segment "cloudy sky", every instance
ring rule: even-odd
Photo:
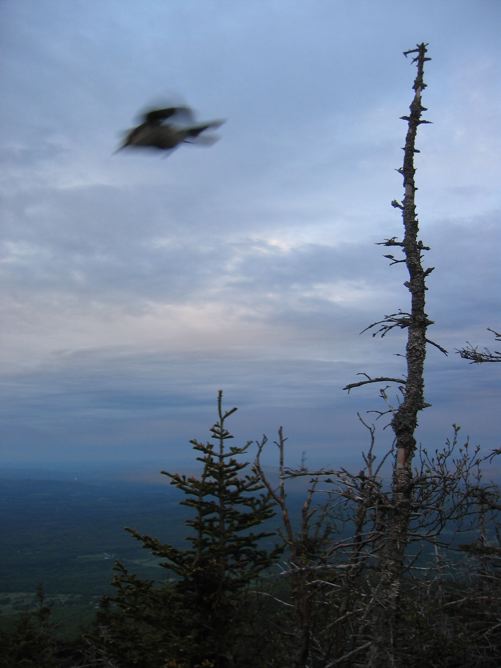
[[[415,69],[401,54],[423,40],[430,44],[424,101],[433,124],[420,129],[417,181],[422,240],[432,247],[426,265],[437,267],[429,279],[428,313],[435,322],[431,336],[451,352],[447,358],[431,348],[427,360],[427,399],[434,405],[422,415],[420,437],[427,446],[440,446],[456,423],[487,450],[500,445],[499,366],[470,366],[453,352],[467,341],[491,345],[487,326],[500,329],[501,165],[500,3],[496,0],[378,0],[254,0],[144,0],[0,0],[1,106],[0,114],[1,274],[1,455],[4,465],[70,462],[158,462],[167,467],[190,458],[189,439],[204,438],[215,417],[216,391],[223,388],[228,406],[240,406],[232,427],[240,441],[274,435],[281,424],[288,431],[291,461],[305,451],[311,464],[334,465],[354,456],[368,440],[356,417],[357,411],[383,408],[375,386],[348,394],[341,389],[359,373],[402,375],[403,338],[396,334],[381,341],[359,333],[367,324],[408,305],[402,266],[390,268],[377,241],[400,234],[401,220],[389,201],[403,195],[399,168],[406,125],[398,118],[407,112]],[[213,147],[183,146],[166,157],[146,151],[113,152],[144,107],[167,102],[190,104],[201,120],[226,118]],[[379,436],[381,449],[389,439],[388,430]]]

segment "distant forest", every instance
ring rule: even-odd
[[[402,237],[381,240],[389,265],[405,264],[409,305],[368,326],[375,339],[402,330],[406,335],[401,377],[361,375],[343,389],[347,391],[374,384],[385,407],[371,415],[393,432],[393,445],[387,453],[377,453],[376,425],[364,414],[358,418],[367,435],[367,446],[355,471],[333,467],[317,470],[288,465],[286,432],[281,426],[275,438],[235,445],[230,427],[235,408],[226,408],[219,391],[216,418],[207,441],[191,440],[197,474],[161,471],[174,496],[153,488],[134,510],[122,488],[102,494],[110,520],[129,525],[121,538],[110,524],[89,545],[84,538],[95,522],[94,511],[86,513],[86,488],[76,486],[72,502],[82,526],[75,528],[70,508],[63,508],[53,523],[65,526],[51,553],[33,548],[25,564],[41,575],[33,606],[14,595],[22,585],[22,574],[3,584],[3,605],[11,611],[3,626],[1,666],[145,668],[402,668],[498,668],[501,664],[501,498],[499,485],[486,479],[486,471],[501,453],[501,449],[486,453],[464,441],[457,426],[439,449],[419,445],[415,436],[420,414],[428,405],[425,396],[425,356],[430,345],[447,355],[441,344],[430,339],[431,321],[426,312],[427,278],[433,269],[423,264],[429,247],[419,238],[414,161],[418,129],[430,121],[423,118],[427,45],[423,43],[404,53],[416,67],[410,111],[402,117],[407,127],[402,167],[403,197],[391,203],[402,215]],[[12,481],[11,499],[17,499],[8,531],[33,544],[33,534],[43,543],[48,521],[43,513],[48,487],[35,483],[28,494],[38,494],[42,521],[23,526],[23,500]],[[87,620],[87,628],[64,637],[50,601],[70,587],[82,596],[65,601],[69,616],[74,605]],[[456,353],[473,364],[499,362],[500,353],[469,345]],[[80,593],[63,566],[68,555],[80,560],[89,577]],[[103,563],[113,571],[108,589],[99,592]],[[262,464],[264,451],[277,455],[274,476]],[[17,554],[4,557],[12,570]],[[87,596],[87,616],[78,606]],[[296,490],[299,479],[303,490],[300,501]],[[186,529],[180,541],[179,522]],[[65,498],[72,498],[66,482]]]

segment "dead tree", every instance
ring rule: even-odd
[[[257,443],[258,449],[254,465],[255,469],[277,507],[282,525],[281,535],[286,551],[286,561],[281,573],[289,580],[291,603],[281,600],[277,602],[288,607],[293,613],[294,631],[289,639],[292,649],[291,665],[295,668],[304,668],[311,665],[312,657],[322,654],[316,634],[318,623],[318,588],[315,583],[324,573],[326,566],[327,545],[331,543],[333,528],[330,521],[330,503],[320,506],[314,503],[319,477],[311,476],[299,519],[292,517],[287,498],[286,480],[291,475],[285,464],[285,445],[287,440],[281,426],[276,443],[279,455],[278,485],[274,485],[264,470],[261,463],[261,454],[268,441],[265,436]],[[301,469],[301,475],[307,474],[304,465]]]
[[[467,346],[457,351],[460,356],[474,364],[489,362],[490,363],[501,362],[501,351],[491,351],[488,347],[480,351],[478,347],[468,343]],[[497,342],[501,342],[501,333],[498,332],[488,327],[487,330],[494,334],[495,340]]]
[[[405,56],[415,54],[413,61],[418,67],[413,87],[414,93],[409,115],[401,117],[408,125],[404,151],[403,166],[396,170],[403,176],[404,195],[402,203],[393,199],[392,206],[402,211],[404,231],[403,239],[388,238],[380,245],[401,250],[402,256],[386,255],[392,264],[405,264],[409,278],[404,284],[410,293],[411,304],[409,312],[398,311],[371,325],[368,329],[374,329],[374,335],[384,336],[395,328],[407,330],[406,355],[406,373],[404,379],[384,377],[372,378],[366,375],[364,380],[345,386],[347,390],[366,384],[397,382],[403,395],[400,404],[393,412],[391,423],[395,439],[395,456],[390,507],[386,509],[384,547],[380,552],[378,564],[379,576],[371,622],[372,642],[367,665],[376,668],[395,666],[399,598],[411,513],[412,489],[412,462],[416,447],[415,433],[418,423],[418,415],[427,405],[424,398],[424,365],[427,348],[427,329],[432,323],[425,310],[426,279],[433,269],[423,267],[423,252],[429,250],[418,237],[419,224],[416,212],[415,198],[416,194],[414,156],[418,151],[415,146],[418,127],[429,122],[421,117],[426,108],[422,104],[421,97],[426,85],[424,81],[424,65],[427,60],[427,44],[421,43],[414,49],[404,52]]]

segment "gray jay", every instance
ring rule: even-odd
[[[147,110],[141,117],[142,123],[128,132],[123,143],[117,150],[128,147],[139,148],[150,148],[162,150],[170,150],[182,143],[212,144],[218,139],[213,135],[200,136],[207,130],[220,127],[224,121],[218,120],[200,123],[194,123],[192,110],[188,107],[181,106]]]

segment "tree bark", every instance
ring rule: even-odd
[[[369,653],[368,665],[372,668],[388,668],[398,665],[398,635],[406,630],[399,625],[399,600],[408,536],[412,495],[412,460],[416,445],[415,433],[418,423],[418,414],[426,405],[424,399],[424,366],[427,340],[426,336],[427,328],[431,323],[425,311],[426,277],[433,269],[423,269],[422,252],[427,249],[418,238],[419,226],[415,204],[415,171],[414,160],[416,136],[419,125],[428,122],[420,118],[425,109],[421,102],[422,92],[426,86],[423,80],[424,62],[431,59],[426,57],[426,44],[422,43],[403,55],[416,54],[413,62],[417,62],[417,75],[414,82],[414,97],[410,106],[410,115],[402,117],[408,124],[404,153],[403,167],[398,170],[403,176],[404,194],[403,203],[393,202],[393,206],[402,209],[404,232],[403,241],[387,240],[384,245],[401,247],[409,277],[405,284],[411,295],[411,313],[391,316],[392,320],[387,323],[389,327],[399,326],[407,328],[406,360],[407,370],[405,382],[402,387],[403,399],[393,416],[391,424],[395,437],[396,450],[390,503],[387,512],[384,545],[379,562],[379,579],[374,591],[372,623],[372,643]]]

